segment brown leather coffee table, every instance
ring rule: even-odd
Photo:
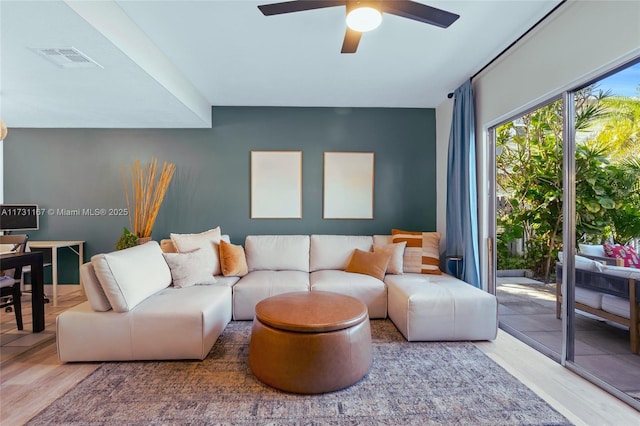
[[[360,380],[370,369],[372,363],[371,334],[366,304],[355,298],[336,293],[318,291],[285,293],[265,299],[256,305],[249,351],[249,363],[252,371],[259,380],[272,387],[294,393],[312,394],[330,392],[350,386]]]

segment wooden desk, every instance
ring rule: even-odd
[[[78,255],[79,262],[78,271],[83,263],[83,247],[84,241],[40,241],[28,240],[28,248],[39,250],[51,250],[52,281],[53,289],[53,306],[57,308],[57,294],[58,276],[57,249],[67,247],[77,255]],[[73,247],[78,246],[77,250]]]
[[[43,264],[43,253],[39,252],[25,252],[21,253],[6,253],[0,254],[0,268],[2,270],[28,266],[31,268],[32,302],[32,314],[33,332],[42,332],[45,328],[44,293]]]

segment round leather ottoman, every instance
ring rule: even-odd
[[[307,394],[325,393],[348,387],[362,378],[369,370],[372,363],[371,334],[366,304],[353,297],[329,292],[295,292],[274,296],[263,300],[256,305],[249,351],[249,365],[255,376],[265,384],[284,391]]]

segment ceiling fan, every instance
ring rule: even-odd
[[[433,25],[443,28],[447,28],[458,19],[459,15],[410,0],[386,0],[370,1],[348,0],[297,0],[261,5],[257,7],[266,16],[283,14],[339,6],[346,6],[347,20],[347,28],[342,47],[341,53],[355,53],[357,49],[362,33],[376,28],[381,22],[383,13],[391,14]]]

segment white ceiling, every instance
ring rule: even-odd
[[[0,0],[1,63],[0,68],[0,116],[10,127],[153,128],[201,128],[211,126],[210,106],[436,107],[445,100],[447,94],[479,70],[558,4],[561,0],[531,0],[419,1],[462,15],[450,28],[444,29],[392,15],[384,15],[382,26],[363,36],[356,54],[340,54],[345,29],[344,6],[266,17],[255,7],[272,1],[171,0],[145,1],[120,0],[86,1],[12,1]],[[35,53],[32,48],[58,48],[74,47],[100,64],[103,68],[61,68]]]

